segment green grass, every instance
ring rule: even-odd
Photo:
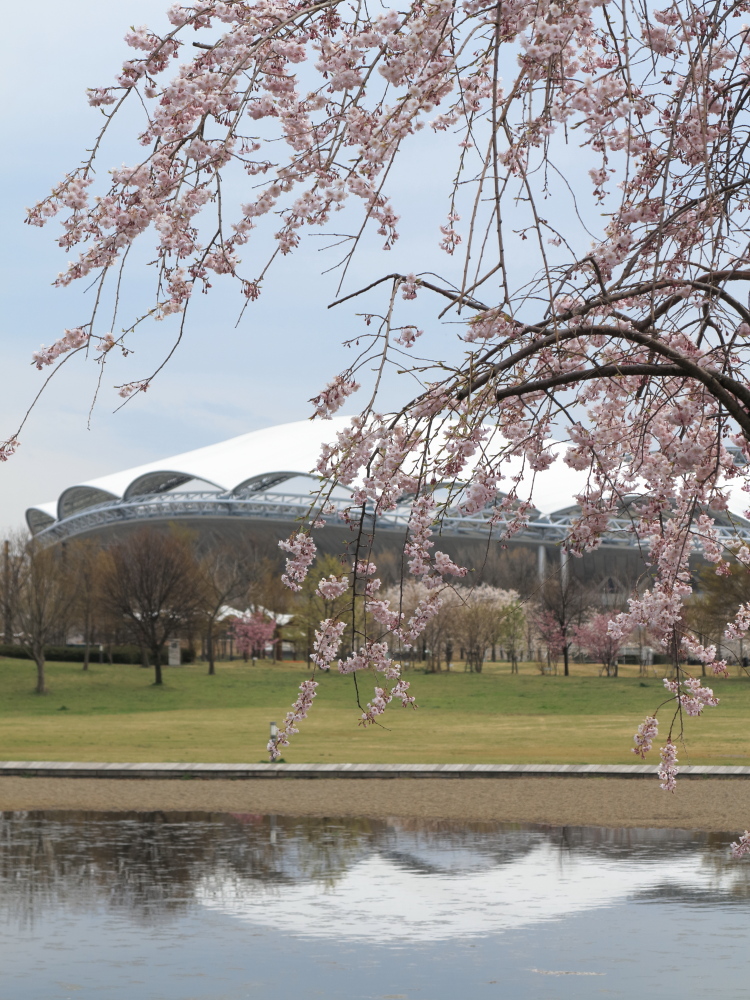
[[[284,756],[293,762],[376,762],[631,763],[636,759],[629,753],[634,729],[665,698],[660,678],[629,675],[614,679],[596,677],[596,667],[572,666],[577,676],[540,676],[530,664],[514,677],[505,665],[489,666],[480,676],[459,671],[438,674],[408,673],[420,710],[390,709],[383,720],[388,729],[359,727],[352,677],[322,675],[315,706]],[[0,759],[96,760],[241,762],[263,760],[270,719],[280,723],[295,695],[299,681],[310,674],[299,664],[218,664],[216,677],[207,677],[205,664],[166,669],[163,688],[153,687],[151,673],[137,666],[93,665],[87,674],[73,663],[48,664],[49,695],[33,695],[34,667],[29,661],[0,660]],[[682,762],[750,765],[750,682],[734,678],[711,682],[722,703],[699,719],[688,720],[688,748],[680,754]],[[364,702],[370,695],[371,679],[359,677]]]

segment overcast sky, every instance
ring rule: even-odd
[[[124,369],[108,371],[89,428],[87,424],[98,370],[77,357],[61,371],[43,395],[23,433],[19,453],[1,467],[0,526],[4,531],[21,524],[27,506],[55,499],[62,489],[75,483],[263,427],[309,416],[309,400],[347,361],[340,342],[355,330],[353,310],[326,312],[326,304],[335,297],[336,279],[320,277],[321,257],[313,240],[306,251],[284,261],[267,285],[264,295],[237,330],[234,325],[240,302],[235,288],[216,286],[215,293],[199,301],[185,343],[151,390],[114,414],[119,399],[112,385],[147,375],[172,341],[174,326],[151,323],[134,342],[137,348]],[[0,414],[0,441],[12,432],[45,377],[30,364],[31,352],[85,319],[88,304],[82,288],[59,291],[50,286],[67,257],[55,244],[56,225],[41,230],[24,225],[24,209],[44,196],[81,158],[97,130],[101,116],[86,103],[85,87],[109,83],[129,50],[121,39],[131,24],[163,25],[166,0],[127,0],[116,5],[84,0],[38,0],[32,20],[23,5],[12,5],[5,11],[6,51],[2,69],[4,158],[1,192],[3,220],[1,314],[3,374]],[[359,277],[406,265],[407,245],[400,252],[361,262],[349,282],[352,289]],[[129,159],[132,147],[110,147],[100,165],[101,171]],[[408,175],[401,185],[408,195]]]
[[[354,313],[384,305],[380,294],[328,312],[326,305],[336,297],[337,277],[321,273],[334,262],[319,249],[331,240],[313,236],[271,273],[260,299],[236,328],[241,295],[229,279],[218,278],[210,295],[194,297],[186,339],[147,394],[135,397],[118,414],[113,412],[121,401],[113,386],[148,376],[174,342],[175,323],[147,323],[128,344],[136,350],[126,361],[110,357],[97,405],[88,421],[99,368],[79,355],[63,368],[41,398],[23,432],[18,455],[0,467],[0,528],[5,531],[21,524],[26,507],[53,500],[68,486],[268,426],[310,416],[308,400],[352,359],[340,343],[363,330]],[[0,162],[3,223],[0,331],[3,371],[0,412],[0,441],[13,432],[45,377],[29,363],[33,351],[89,318],[91,301],[81,286],[59,291],[50,286],[68,258],[54,243],[59,228],[54,222],[42,230],[24,225],[24,212],[79,163],[98,130],[102,116],[86,102],[85,87],[110,84],[124,59],[132,53],[122,39],[131,24],[163,28],[167,0],[125,0],[117,5],[85,0],[37,0],[32,21],[23,5],[11,5],[3,15],[8,43],[2,66],[2,118],[5,154]],[[392,252],[383,254],[376,234],[366,241],[348,275],[345,290],[350,292],[389,272],[438,271],[446,277],[461,264],[437,250],[456,161],[446,153],[459,137],[423,130],[389,176],[389,191],[401,216],[401,238]],[[415,303],[401,303],[402,321],[424,326],[430,355],[446,359],[459,349],[455,326],[435,323],[435,298],[424,292]],[[136,162],[138,119],[125,117],[99,159],[100,179],[110,167]],[[125,294],[126,306],[149,304],[151,243],[136,253]],[[525,278],[535,268],[531,240],[515,244],[511,261]],[[387,390],[383,405],[389,409],[412,395],[413,381],[403,377]],[[574,186],[583,174],[581,152],[571,147],[560,150],[563,164],[570,167]],[[245,248],[246,255],[266,256],[269,243],[261,238]],[[225,197],[240,203],[245,188],[227,181]],[[562,209],[561,190],[548,194],[557,217]],[[339,232],[348,229],[345,213],[334,220]]]

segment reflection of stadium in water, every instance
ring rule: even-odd
[[[620,830],[339,819],[333,820],[246,815],[39,813],[6,813],[0,820],[0,910],[7,917],[32,926],[36,916],[58,906],[102,905],[148,923],[196,909],[215,909],[247,921],[262,921],[270,897],[280,904],[276,923],[296,933],[323,933],[335,910],[344,937],[387,933],[388,924],[399,917],[410,922],[412,936],[472,933],[556,917],[625,899],[747,905],[750,895],[750,868],[727,861],[727,836],[668,830]],[[471,900],[471,906],[454,906],[457,899]]]
[[[570,829],[217,815],[19,813],[0,816],[0,924],[2,928],[3,997],[19,1000],[241,1000],[273,996],[296,999],[363,1000],[386,996],[431,1000],[512,996],[513,1000],[594,1000],[602,995],[734,1000],[746,993],[747,959],[743,917],[750,901],[750,867],[728,861],[727,837],[695,835],[682,831]]]

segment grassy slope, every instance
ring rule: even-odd
[[[285,758],[289,761],[418,762],[634,762],[629,750],[634,727],[664,699],[660,679],[631,676],[611,680],[595,676],[543,677],[533,673],[512,677],[501,667],[478,675],[459,673],[427,675],[415,671],[410,677],[420,708],[416,713],[396,708],[384,719],[390,730],[358,727],[352,679],[334,674],[320,678],[319,699]],[[166,671],[166,683],[162,689],[152,687],[150,674],[138,667],[94,665],[87,675],[75,664],[49,664],[49,696],[32,695],[33,667],[28,661],[0,660],[0,759],[175,761],[262,761],[270,719],[281,722],[301,679],[309,675],[298,665],[219,664],[217,677],[208,678],[203,664]],[[689,756],[691,763],[750,764],[750,683],[734,679],[712,684],[723,703],[697,720],[688,720]]]

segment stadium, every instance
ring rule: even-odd
[[[323,440],[331,440],[348,421],[340,416],[326,423],[302,421],[271,427],[66,488],[57,499],[31,508],[25,513],[30,531],[44,544],[60,543],[75,538],[92,537],[104,543],[146,525],[161,529],[178,523],[202,537],[250,538],[276,554],[278,540],[286,538],[308,511],[320,480],[312,474]],[[535,510],[526,529],[504,543],[489,523],[491,510],[468,516],[452,506],[442,522],[440,547],[475,572],[475,579],[518,588],[520,582],[507,577],[522,572],[539,580],[552,571],[599,583],[609,593],[629,589],[645,568],[643,553],[630,532],[626,510],[621,518],[613,518],[600,548],[580,559],[568,559],[561,545],[578,510],[574,498],[584,484],[584,476],[558,460],[547,472],[537,476],[534,485]],[[405,502],[378,520],[373,553],[401,549],[409,515],[409,503]],[[320,551],[341,555],[353,538],[346,525],[329,518],[328,526],[313,532]],[[714,514],[721,535],[750,538],[750,522],[734,514]],[[331,503],[340,510],[349,504],[348,489],[335,487]]]

